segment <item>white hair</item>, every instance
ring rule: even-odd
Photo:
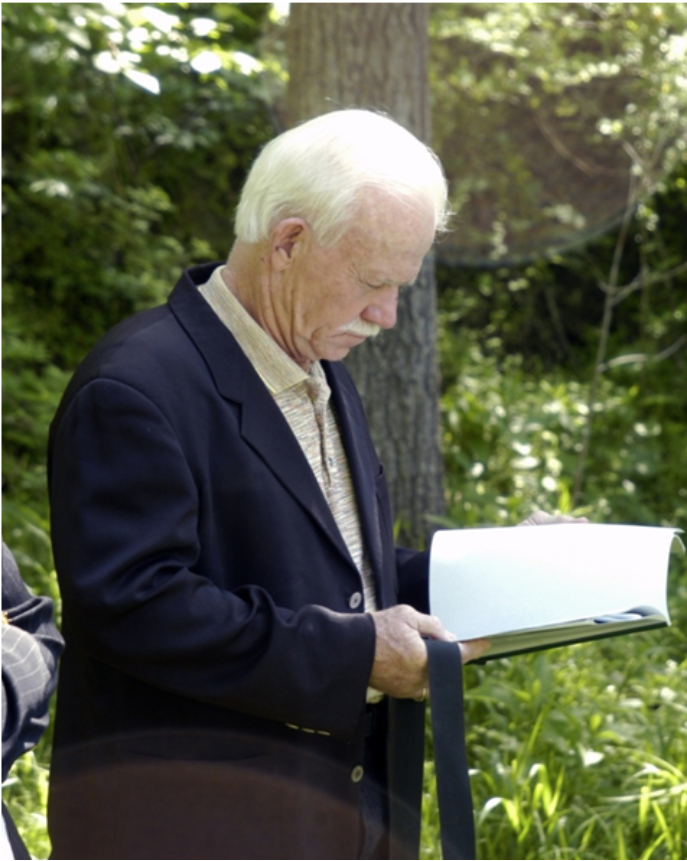
[[[279,135],[264,147],[253,165],[245,184],[237,211],[235,228],[238,239],[250,243],[263,241],[278,222],[286,218],[299,217],[307,221],[321,244],[331,246],[337,243],[352,224],[361,194],[365,189],[379,189],[414,207],[428,207],[434,213],[435,231],[445,230],[450,213],[446,178],[435,154],[403,127],[385,116],[367,110],[342,110],[320,116]]]

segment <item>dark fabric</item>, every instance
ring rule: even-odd
[[[63,599],[66,648],[59,685],[49,816],[55,858],[353,858],[359,845],[359,784],[351,776],[363,760],[365,693],[374,654],[374,620],[348,604],[361,580],[314,476],[288,424],[247,359],[195,287],[208,279],[215,264],[185,272],[165,306],[143,313],[120,325],[101,341],[75,374],[50,430],[49,474],[54,552]],[[391,516],[383,473],[373,447],[357,392],[343,366],[324,363],[351,471],[381,608],[426,591],[427,557],[394,549]]]
[[[2,808],[2,815],[8,839],[13,855],[13,859],[30,859],[31,856],[19,833],[13,820],[12,819],[6,806],[3,801]]]
[[[475,839],[472,800],[465,742],[462,670],[461,654],[457,643],[433,640],[427,641],[432,725],[443,859],[475,859]]]
[[[63,647],[63,641],[52,620],[52,601],[47,597],[33,595],[24,583],[15,560],[9,548],[3,542],[2,549],[2,608],[10,623],[2,626],[2,781],[6,779],[8,771],[16,758],[36,745],[48,724],[48,704],[56,685],[57,663]]]
[[[390,759],[389,782],[391,790],[390,801],[390,825],[391,857],[400,861],[411,861],[418,858],[421,826],[421,811],[424,751],[425,703],[402,699],[395,704],[389,736]]]
[[[387,790],[387,753],[385,747],[385,742],[387,735],[387,710],[385,704],[381,703],[376,705],[369,705],[366,710],[365,730],[364,773],[361,788],[361,837],[362,845],[357,857],[361,859],[384,859],[390,857],[388,838],[389,820]]]

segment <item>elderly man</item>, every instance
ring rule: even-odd
[[[237,238],[226,264],[201,266],[183,273],[166,305],[140,314],[111,331],[82,364],[67,390],[50,432],[50,479],[55,557],[64,603],[65,652],[59,688],[49,822],[55,858],[239,858],[243,859],[388,857],[386,787],[390,699],[420,697],[428,685],[424,637],[451,640],[438,619],[426,615],[426,556],[394,548],[390,513],[383,477],[355,388],[339,360],[366,338],[395,325],[399,289],[412,284],[447,212],[446,181],[434,155],[399,125],[368,111],[341,111],[317,118],[276,138],[262,151],[247,180],[236,219]],[[479,644],[463,644],[464,660],[479,653]]]

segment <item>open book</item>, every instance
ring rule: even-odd
[[[571,643],[670,625],[667,603],[667,576],[671,549],[685,551],[675,528],[574,523],[530,526],[461,529],[436,532],[431,546],[430,569],[430,611],[441,619],[445,627],[461,640],[487,637],[492,645],[481,661]]]

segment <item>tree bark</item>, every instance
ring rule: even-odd
[[[335,3],[329,4],[291,3],[287,45],[290,80],[287,99],[289,125],[332,110],[354,107],[373,109],[387,114],[429,144],[430,124],[427,62],[428,48],[428,5],[412,3]],[[384,465],[401,543],[424,545],[433,531],[427,516],[443,514],[443,471],[439,440],[439,379],[436,349],[436,292],[433,255],[427,257],[418,284],[400,295],[397,327],[353,349],[346,361],[363,398],[374,442]]]

